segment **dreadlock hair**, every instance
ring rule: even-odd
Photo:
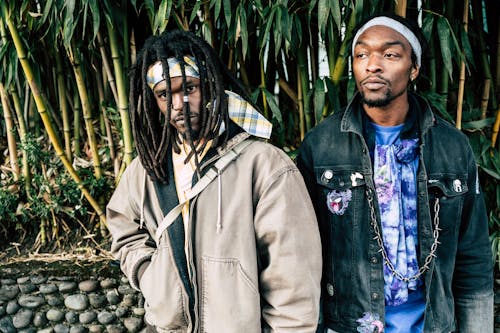
[[[167,155],[169,150],[173,149],[176,153],[180,152],[179,144],[181,143],[177,131],[169,122],[172,109],[171,83],[167,59],[173,57],[177,58],[181,65],[182,79],[182,88],[187,96],[186,85],[185,63],[183,57],[187,55],[194,57],[199,70],[200,79],[201,99],[199,107],[200,127],[198,133],[194,133],[191,126],[189,102],[184,101],[182,112],[184,116],[186,129],[183,140],[191,146],[191,152],[184,162],[187,163],[193,156],[199,177],[199,165],[198,154],[202,152],[209,140],[213,140],[213,146],[227,144],[227,131],[220,137],[220,128],[224,121],[226,129],[229,121],[225,88],[230,87],[252,104],[244,87],[229,71],[209,44],[191,32],[176,30],[165,32],[158,36],[152,36],[147,39],[137,58],[137,63],[131,68],[129,106],[132,129],[139,157],[144,168],[152,179],[168,183]],[[166,85],[167,112],[163,114],[159,109],[153,93],[147,82],[147,71],[156,61],[161,61]]]

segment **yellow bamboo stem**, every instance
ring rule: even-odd
[[[492,133],[491,147],[493,148],[495,147],[499,132],[500,124],[500,107],[499,107],[496,112],[496,118],[495,122],[493,126]]]
[[[491,79],[487,78],[484,83],[482,96],[481,101],[481,119],[485,119],[487,114],[487,109],[489,98],[491,82]]]
[[[12,113],[8,99],[7,93],[5,90],[3,83],[0,83],[0,94],[2,107],[4,112],[4,116],[7,134],[7,138],[10,163],[14,181],[18,181],[20,173],[18,162],[17,152],[17,148],[14,131],[15,131],[15,124],[13,120]]]
[[[44,104],[39,86],[35,79],[22,42],[16,27],[10,18],[5,2],[0,2],[0,6],[2,11],[3,16],[13,40],[22,69],[32,92],[36,106],[51,142],[57,155],[61,160],[66,169],[75,182],[82,193],[89,202],[98,215],[102,223],[106,223],[105,215],[103,211],[87,189],[84,186],[81,179],[66,156],[58,140]]]
[[[396,3],[395,13],[400,16],[405,17],[406,17],[407,1],[408,0],[397,0]]]
[[[461,130],[462,124],[463,100],[464,98],[465,76],[465,58],[463,50],[462,52],[462,56],[460,68],[460,73],[458,90],[457,103],[456,127]],[[468,24],[469,0],[464,0],[463,23],[465,32],[469,31],[468,30]]]
[[[103,40],[101,35],[99,31],[97,34],[98,46],[99,49],[101,54],[102,61],[104,69],[107,75],[109,85],[111,90],[116,104],[118,104],[118,95],[114,76],[109,63],[107,54],[105,49]]]
[[[80,97],[82,110],[88,142],[91,152],[93,163],[95,177],[98,179],[102,178],[102,170],[99,153],[98,152],[93,120],[90,103],[87,90],[85,83],[82,69],[79,60],[79,55],[74,55],[75,49],[72,42],[71,50],[68,50],[68,55],[71,61],[73,68],[78,91]]]
[[[299,109],[299,121],[300,137],[300,141],[303,141],[305,134],[305,127],[304,106],[301,79],[301,72],[298,66],[297,68],[297,92],[298,100],[297,98]]]

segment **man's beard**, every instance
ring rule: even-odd
[[[389,91],[388,90],[384,97],[376,99],[369,99],[365,98],[365,93],[361,92],[360,91],[363,104],[369,107],[384,107],[390,104],[391,101],[395,99],[395,96],[392,96],[391,92]]]

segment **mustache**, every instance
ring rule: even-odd
[[[387,80],[383,77],[377,74],[373,75],[371,75],[363,79],[360,83],[360,84],[364,84],[366,82],[374,79],[375,78],[379,80],[384,82],[385,83],[389,84],[389,81]]]

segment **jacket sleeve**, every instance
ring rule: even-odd
[[[488,233],[488,220],[483,196],[479,183],[476,164],[471,149],[468,149],[468,184],[469,190],[465,198],[462,213],[462,219],[460,227],[453,283],[453,290],[455,302],[455,314],[458,332],[493,332],[493,264]]]
[[[107,206],[107,223],[112,237],[111,252],[120,262],[120,267],[129,280],[132,287],[139,290],[139,284],[140,272],[144,271],[156,247],[155,242],[145,226],[140,226],[140,220],[139,203],[134,200],[137,196],[133,194],[142,191],[139,178],[143,181],[145,176],[137,166],[137,159],[136,163],[132,163],[123,175],[121,180],[110,200]]]
[[[259,281],[262,303],[263,332],[315,332],[319,317],[320,285],[322,262],[320,237],[313,208],[302,178],[291,160],[285,167],[274,173],[266,175],[266,181],[262,188],[255,212],[254,219],[260,263],[260,270]],[[286,155],[281,158],[290,159]]]

